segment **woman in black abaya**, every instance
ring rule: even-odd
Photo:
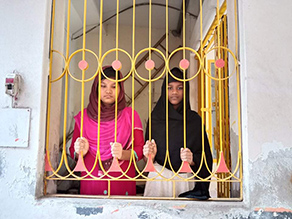
[[[183,92],[184,86],[183,82],[177,80],[168,73],[168,84],[167,86],[165,77],[161,90],[161,95],[151,115],[151,142],[149,136],[149,121],[147,126],[145,139],[149,139],[145,144],[143,150],[143,154],[147,159],[151,154],[156,170],[160,173],[165,162],[166,152],[166,103],[168,103],[168,148],[171,166],[176,173],[182,164],[182,161],[187,161],[194,172],[197,172],[201,162],[202,156],[202,128],[200,115],[190,109],[189,96],[189,83],[185,81],[185,93],[186,103],[184,109]],[[196,182],[194,187],[194,182],[183,181],[175,182],[175,196],[200,199],[205,200],[209,198],[209,182]],[[147,181],[145,189],[144,196],[155,196],[164,197],[173,196],[172,182],[164,180],[165,181]],[[207,178],[212,170],[212,157],[207,136],[204,130],[204,150],[207,162],[203,159],[203,163],[197,175],[202,178]],[[168,160],[162,173],[164,177],[169,178],[174,176]],[[178,68],[172,68],[171,73],[177,78],[183,79],[183,72]],[[186,114],[186,149],[184,146],[184,111]],[[184,178],[189,178],[191,173],[180,173],[179,175]],[[150,178],[157,176],[157,172],[150,172],[148,176]],[[166,102],[166,85],[168,88],[168,99]],[[179,179],[177,177],[173,179]]]

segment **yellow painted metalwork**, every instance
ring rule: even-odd
[[[208,67],[206,73],[207,77],[201,77],[201,83],[198,84],[202,91],[199,94],[199,99],[203,99],[204,90],[209,98],[210,96],[211,87],[208,87],[210,78],[211,79],[215,80],[215,88],[217,92],[214,97],[218,100],[217,104],[213,103],[215,110],[219,115],[216,123],[217,129],[214,129],[214,135],[220,136],[217,141],[215,137],[215,143],[219,152],[223,150],[226,163],[229,169],[231,166],[230,148],[229,133],[230,127],[228,101],[228,80],[235,71],[238,79],[239,79],[239,75],[237,59],[237,49],[235,54],[227,48],[227,25],[226,16],[221,17],[225,13],[226,5],[224,2],[220,10],[217,9],[216,19],[215,19],[204,40],[205,44],[200,45],[207,53],[211,50],[217,51],[215,59],[218,59],[220,56],[223,57],[226,64],[222,70],[221,78],[219,77],[212,77],[210,72],[211,64],[214,60],[207,59]],[[230,197],[230,184],[232,181],[224,182],[220,180],[218,186],[218,191],[220,190],[221,197]],[[228,75],[228,65],[227,52],[231,54],[234,59],[235,64],[235,68],[232,73]],[[241,152],[241,142],[238,142],[238,157],[235,169],[238,170],[240,164],[240,174],[242,173]],[[240,121],[240,105],[239,80],[237,82],[237,89],[238,117],[238,121]],[[230,178],[227,173],[218,173],[218,177],[223,179]],[[238,183],[240,183],[240,188],[242,188],[242,175],[240,175]],[[201,111],[211,112],[208,108],[203,108],[199,104],[199,108],[204,109]],[[236,38],[236,49],[237,47],[237,25],[235,26]],[[208,123],[206,125],[210,128],[210,119],[207,119]],[[235,4],[235,17],[237,17],[236,6],[236,1]],[[210,103],[210,99],[206,98],[206,103]],[[214,38],[216,38],[217,44],[214,44]],[[238,132],[241,133],[240,127],[238,127]],[[230,174],[233,177],[236,171]],[[209,134],[213,130],[207,130]],[[219,106],[219,99],[222,106]],[[217,72],[221,71],[220,67]],[[206,87],[205,91],[202,87]],[[220,90],[221,95],[219,95],[219,90]],[[238,140],[241,141],[241,136]],[[219,87],[221,83],[221,88],[219,89]],[[240,197],[242,198],[242,191]],[[235,23],[238,24],[236,19]],[[218,23],[221,23],[219,27]]]
[[[221,143],[216,145],[217,155],[217,159],[221,159],[218,155],[220,155],[222,150],[224,153],[224,157],[226,164],[229,169],[231,168],[230,149],[230,144],[229,131],[230,127],[229,122],[229,109],[228,90],[229,92],[228,85],[228,80],[215,81],[216,87],[215,104],[217,107],[219,102],[224,106],[219,107],[219,116],[217,116],[216,123],[217,125],[215,129],[215,133],[223,133],[219,136],[219,140],[216,141]],[[226,33],[227,29],[226,16],[225,14],[221,19],[221,21],[216,33],[218,33],[218,29],[220,32],[220,34],[215,34],[218,44],[227,47],[227,37]],[[227,198],[230,197],[230,182],[218,182],[218,189],[217,193],[218,197],[223,197]],[[228,77],[228,64],[223,67],[221,74],[223,74],[223,78]],[[226,50],[222,51],[221,49],[220,53],[220,57],[223,57],[225,62],[228,63],[227,56]],[[226,178],[228,175],[228,173],[218,173],[218,178]],[[221,126],[224,129],[220,130]],[[217,76],[220,71],[217,72]],[[215,111],[218,112],[218,110]]]
[[[165,31],[166,37],[165,54],[152,46],[152,1],[149,0],[149,21],[148,47],[139,51],[135,51],[135,39],[136,1],[133,0],[132,35],[132,55],[119,47],[119,0],[116,0],[116,43],[115,48],[107,51],[103,54],[102,48],[103,26],[103,0],[100,0],[100,15],[98,55],[86,47],[86,32],[87,0],[84,0],[83,21],[83,35],[82,48],[69,55],[69,41],[71,0],[68,0],[67,17],[67,30],[65,55],[54,49],[55,1],[53,0],[50,57],[50,66],[48,92],[48,100],[46,138],[46,155],[50,171],[46,171],[44,193],[46,194],[47,180],[106,180],[109,186],[106,198],[111,198],[110,183],[114,180],[132,180],[137,182],[144,181],[170,181],[173,185],[173,197],[159,197],[159,199],[176,199],[175,194],[176,182],[185,181],[207,181],[217,183],[218,197],[211,199],[228,200],[242,200],[242,172],[241,149],[241,121],[239,72],[238,63],[237,9],[236,0],[234,0],[235,34],[235,53],[228,48],[226,11],[227,5],[225,0],[221,6],[217,0],[216,15],[214,20],[206,35],[203,37],[203,2],[200,0],[200,15],[198,19],[200,23],[200,48],[196,51],[192,48],[186,46],[186,8],[184,0],[182,2],[183,25],[182,32],[182,47],[176,49],[169,54],[169,23],[168,0],[166,0],[165,21],[166,27]],[[173,169],[170,162],[168,135],[168,130],[166,133],[166,155],[163,167],[156,177],[149,178],[138,168],[133,149],[132,150],[128,168],[118,177],[109,176],[109,171],[105,171],[100,158],[99,148],[100,142],[100,126],[98,125],[97,133],[97,155],[91,171],[85,167],[82,153],[80,158],[84,166],[86,175],[82,177],[76,175],[69,166],[66,154],[66,141],[68,98],[68,79],[70,78],[81,84],[81,119],[80,136],[83,136],[83,116],[85,88],[85,83],[92,80],[96,77],[101,81],[102,68],[105,57],[111,52],[115,52],[115,59],[119,61],[119,51],[127,55],[131,63],[131,68],[128,74],[120,80],[117,74],[115,79],[108,79],[116,82],[116,88],[119,81],[124,81],[132,76],[132,118],[134,118],[135,100],[135,79],[136,75],[141,81],[148,82],[149,89],[148,106],[149,128],[149,140],[151,140],[152,83],[165,76],[168,84],[168,74],[170,74],[170,59],[178,51],[182,51],[182,58],[186,59],[186,51],[193,53],[198,61],[198,70],[194,76],[177,80],[184,82],[184,88],[187,81],[198,80],[198,93],[199,113],[202,118],[202,130],[206,129],[212,152],[215,153],[212,146],[213,142],[217,152],[217,157],[213,161],[216,167],[207,178],[200,178],[198,174],[203,164],[207,162],[203,149],[201,163],[197,172],[192,172],[192,176],[188,178],[181,178]],[[51,161],[53,156],[50,152],[50,128],[52,108],[51,104],[52,94],[52,84],[60,80],[65,77],[65,84],[63,122],[63,136],[62,155],[59,163],[56,167]],[[237,162],[231,165],[230,142],[229,97],[229,79],[236,73],[237,98],[238,148]],[[134,66],[140,54],[147,52],[150,61],[152,51],[159,53],[164,61],[164,69],[158,77],[152,78],[151,69],[148,69],[148,79],[141,76]],[[82,60],[86,60],[86,52],[94,55],[98,64],[97,70],[92,77],[85,79],[86,69],[82,69],[82,75],[81,79],[76,78],[70,73],[69,66],[73,56],[80,52],[82,53]],[[65,66],[64,70],[56,79],[52,79],[53,57],[54,52],[64,58]],[[240,183],[240,197],[230,198],[231,183]],[[216,67],[215,75],[211,74],[211,64],[217,65],[215,61],[222,58],[226,64],[223,68]],[[97,177],[91,174],[98,163],[107,178]],[[223,158],[229,170],[229,173],[217,173],[216,171]],[[167,162],[174,174],[169,179],[161,175]],[[137,173],[136,177],[130,177],[126,174],[133,162]],[[115,116],[115,142],[117,138],[117,88],[116,91]],[[186,111],[183,115],[184,133],[184,148],[187,148],[186,137]],[[68,171],[67,176],[62,176],[58,173],[63,163]],[[234,59],[234,68],[230,74],[228,54]],[[215,106],[216,117],[216,128],[212,122],[212,106]],[[212,102],[212,89],[216,89],[215,96],[216,102]],[[186,94],[184,89],[183,105],[186,106]],[[100,86],[99,82],[98,102],[100,106]],[[204,147],[204,132],[202,132],[202,147]],[[168,104],[166,104],[166,117],[168,119]],[[98,113],[98,124],[100,123],[100,107]],[[166,119],[166,131],[170,122]],[[166,97],[168,100],[168,90],[166,85]],[[135,131],[132,128],[132,137]],[[211,86],[214,81],[215,88]],[[114,197],[118,198],[130,198],[128,197]],[[134,119],[131,126],[134,127]],[[211,139],[214,134],[214,142]],[[132,149],[134,145],[132,138]],[[100,196],[93,197],[105,198]],[[208,57],[213,54],[212,58]]]

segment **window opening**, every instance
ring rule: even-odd
[[[189,1],[182,1],[180,12],[182,16],[181,41],[176,39],[169,31],[169,23],[172,19],[170,11],[178,9],[166,0],[165,5],[152,1],[145,3],[137,4],[133,1],[132,5],[125,7],[121,1],[74,1],[68,0],[66,7],[66,28],[64,49],[57,49],[54,43],[55,26],[58,21],[55,17],[59,3],[53,0],[49,83],[46,145],[45,162],[45,194],[58,194],[57,187],[65,181],[75,185],[73,193],[78,193],[78,181],[106,181],[109,189],[103,194],[107,197],[114,198],[111,194],[111,183],[115,181],[133,181],[137,183],[137,190],[148,181],[171,181],[173,186],[173,195],[169,197],[151,197],[161,199],[178,199],[175,194],[176,184],[181,181],[196,182],[211,182],[212,199],[219,199],[242,200],[242,181],[241,136],[239,78],[238,62],[237,21],[236,1],[232,4],[234,8],[233,21],[235,33],[234,47],[229,45],[228,24],[226,8],[227,2],[217,0],[215,17],[208,31],[203,35],[204,22],[203,17],[203,1],[205,6],[209,4],[202,0],[198,1],[199,14],[195,15],[191,12],[187,12]],[[206,155],[202,154],[201,162],[197,171],[193,171],[187,163],[182,162],[179,170],[192,174],[187,179],[180,177],[171,166],[174,176],[168,178],[161,175],[164,168],[160,170],[155,169],[149,158],[145,164],[137,162],[134,147],[134,141],[132,137],[129,167],[122,171],[119,162],[115,157],[109,169],[105,169],[100,157],[100,125],[97,129],[97,151],[93,167],[87,169],[84,162],[84,157],[81,152],[76,164],[69,154],[68,148],[72,134],[71,122],[74,111],[81,111],[80,134],[82,138],[84,130],[84,110],[91,84],[97,77],[99,81],[99,92],[102,77],[114,82],[117,88],[121,82],[125,84],[126,105],[132,107],[131,118],[134,118],[134,110],[141,114],[144,132],[146,131],[146,122],[149,117],[149,137],[151,141],[151,113],[158,99],[163,78],[170,74],[171,67],[179,67],[183,73],[188,73],[188,77],[180,79],[185,88],[188,82],[197,81],[197,95],[190,92],[190,97],[197,102],[197,111],[202,119],[202,129],[206,131],[213,159],[213,170],[208,169],[210,176],[203,178],[197,174],[206,162]],[[186,28],[186,14],[190,17],[196,17],[199,24],[199,49],[195,49],[187,45]],[[164,31],[152,28],[156,21],[152,19],[155,6],[165,7],[165,27]],[[130,47],[125,45],[130,41],[121,35],[124,29],[122,13],[132,16],[131,29]],[[138,6],[148,7],[148,27],[136,27],[136,19],[147,15],[137,12]],[[115,103],[114,132],[114,141],[117,141],[118,117],[118,92],[116,88]],[[74,32],[69,30],[74,27],[74,13],[82,16],[82,29]],[[107,78],[102,67],[108,64],[116,70],[116,78]],[[95,9],[98,11],[99,22],[96,26],[91,24],[90,12]],[[104,15],[109,13],[103,9],[110,4],[115,9],[115,14],[104,19]],[[186,112],[183,113],[184,141],[183,147],[187,147],[186,138]],[[97,164],[106,177],[91,174]],[[129,177],[127,174],[132,164],[137,175]],[[148,172],[156,172],[161,178],[148,178]],[[139,42],[148,38],[148,44],[144,49],[140,47]],[[183,106],[186,107],[186,90],[183,89]],[[122,78],[118,78],[117,71],[126,69]],[[123,174],[115,177],[109,173],[118,171]],[[139,108],[143,103],[148,110],[146,113]],[[134,136],[134,119],[132,119],[132,126],[131,135]],[[89,45],[93,43],[95,36],[95,44],[93,49],[89,49]],[[101,123],[99,107],[97,125]],[[115,24],[104,23],[115,18]],[[122,198],[133,198],[126,193]],[[168,104],[164,114],[169,115]],[[192,29],[195,24],[190,23],[188,28]],[[165,161],[170,159],[167,151]],[[168,143],[168,131],[165,137]],[[79,175],[81,170],[86,175]],[[82,34],[75,36],[81,30]],[[101,100],[98,95],[99,106]],[[192,64],[197,66],[196,71]],[[60,127],[61,133],[57,134]],[[165,126],[168,127],[168,119]]]

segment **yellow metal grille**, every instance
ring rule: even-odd
[[[48,92],[48,97],[46,147],[46,154],[45,195],[47,191],[47,185],[49,181],[64,180],[107,180],[109,185],[114,180],[132,180],[137,182],[154,181],[171,181],[175,191],[175,183],[181,181],[207,181],[216,183],[217,198],[223,200],[232,199],[231,190],[231,183],[239,184],[240,195],[233,200],[242,200],[242,172],[241,149],[241,132],[240,105],[238,57],[237,16],[236,0],[234,1],[235,45],[235,52],[228,48],[227,35],[226,1],[220,6],[217,0],[217,11],[213,23],[205,36],[203,34],[203,7],[202,0],[200,0],[200,15],[198,19],[200,23],[200,48],[196,50],[186,46],[186,11],[185,1],[182,1],[183,25],[182,30],[182,46],[170,52],[169,47],[169,5],[168,0],[165,1],[165,47],[162,51],[152,45],[152,1],[149,0],[148,43],[148,48],[136,51],[135,47],[136,37],[135,23],[136,19],[136,2],[133,0],[132,35],[132,52],[126,51],[120,47],[119,38],[119,0],[115,1],[116,5],[116,25],[115,48],[102,53],[103,37],[103,0],[100,0],[100,8],[98,49],[96,52],[86,47],[86,36],[87,0],[84,0],[83,23],[83,33],[82,48],[74,51],[70,54],[70,28],[71,0],[68,0],[67,15],[67,28],[65,54],[54,47],[54,37],[56,1],[53,1],[50,59],[50,68]],[[152,91],[153,83],[170,73],[170,59],[178,53],[182,51],[182,59],[188,59],[187,54],[191,53],[195,55],[198,65],[196,73],[187,79],[181,79],[185,86],[186,81],[198,80],[198,112],[202,118],[202,131],[205,124],[213,155],[214,167],[208,178],[200,178],[197,174],[207,158],[203,155],[198,172],[192,172],[192,177],[182,178],[170,166],[174,174],[170,179],[161,175],[161,172],[157,172],[161,179],[147,177],[144,170],[140,170],[135,159],[134,150],[132,150],[129,166],[133,163],[137,173],[135,177],[126,176],[128,169],[119,177],[112,177],[104,169],[101,162],[99,152],[97,154],[94,166],[91,170],[87,170],[82,159],[81,160],[85,168],[86,176],[81,177],[70,168],[66,153],[67,131],[69,79],[81,84],[81,101],[80,105],[81,115],[80,137],[83,135],[83,114],[86,83],[98,76],[101,81],[102,67],[107,56],[111,53],[115,53],[115,60],[119,61],[119,55],[124,54],[130,61],[131,68],[124,78],[112,80],[116,82],[116,86],[119,81],[131,80],[132,95],[128,102],[132,107],[132,118],[134,117],[135,101],[135,81],[139,80],[147,83],[149,95],[148,99],[149,139],[151,139],[151,131]],[[51,147],[52,135],[50,126],[52,122],[51,116],[54,112],[54,105],[51,104],[54,92],[53,85],[61,80],[64,80],[63,115],[63,141],[60,162],[55,162],[57,152]],[[95,73],[90,77],[86,79],[86,68],[82,69],[81,79],[76,78],[70,71],[70,65],[75,56],[81,52],[81,60],[86,61],[86,53],[91,54],[96,60],[98,64]],[[236,131],[238,135],[236,144],[232,146],[230,142],[230,127],[231,129],[229,110],[229,80],[235,77],[236,91],[237,127]],[[151,60],[153,51],[161,56],[164,64],[154,77],[153,70],[148,70],[148,78],[141,76],[137,67],[139,56],[146,52],[146,59]],[[62,57],[64,64],[64,69],[58,76],[53,78],[53,54],[58,54]],[[92,175],[92,171],[98,164],[109,179],[105,179]],[[186,147],[186,115],[184,111],[184,147]],[[218,170],[224,162],[228,169],[228,173],[222,173]],[[115,141],[117,134],[117,103],[115,109]],[[58,173],[63,165],[69,173],[65,176]],[[233,65],[234,69],[229,72],[230,58],[234,61]],[[223,60],[225,64],[223,68],[219,66],[218,60]],[[168,132],[166,132],[166,148],[168,151]],[[231,147],[236,147],[236,154],[230,152]],[[166,152],[165,163],[171,158]],[[216,70],[212,73],[211,66],[212,62]],[[166,118],[168,118],[168,105],[166,105]],[[99,151],[100,140],[98,136],[97,147]],[[100,108],[97,117],[100,124]],[[166,130],[168,130],[168,120],[166,120]],[[231,155],[236,158],[231,163]],[[109,189],[107,197],[112,197]],[[215,111],[215,117],[212,116],[212,110]],[[96,134],[100,137],[100,128]],[[135,123],[132,119],[132,128]],[[132,137],[134,134],[134,129],[132,129]],[[159,197],[164,200],[167,197]],[[182,67],[183,72],[187,70]],[[177,198],[173,195],[172,199]],[[183,98],[185,107],[185,98]]]

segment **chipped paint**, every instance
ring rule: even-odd
[[[254,212],[255,211],[260,212],[266,211],[273,212],[292,212],[292,210],[290,209],[280,207],[278,208],[267,207],[265,208],[255,208]]]
[[[284,208],[276,208],[268,207],[266,208],[257,208],[252,212],[250,213],[249,218],[264,219],[276,218],[281,219],[291,219],[292,217],[292,210]]]
[[[258,159],[255,161],[250,163],[249,167],[250,169],[249,185],[251,202],[253,206],[260,206],[258,205],[270,206],[283,205],[280,207],[286,207],[292,206],[292,198],[291,200],[292,189],[290,181],[292,170],[292,148],[283,148],[276,151],[270,151],[267,156],[262,157],[266,159]]]
[[[282,150],[288,149],[290,148],[284,147],[284,145],[280,142],[275,141],[271,142],[268,142],[263,144],[261,148],[261,153],[260,158],[263,159],[268,159],[268,158],[270,155],[270,153],[276,153]]]
[[[103,213],[103,207],[94,207],[96,208],[90,207],[76,207],[76,214],[87,216],[100,214]]]
[[[275,212],[292,212],[292,210],[291,209],[281,208],[283,207],[277,208],[267,207],[269,208],[265,208],[264,211]]]
[[[151,217],[152,216],[144,211],[142,211],[138,216],[139,219],[150,219]]]

